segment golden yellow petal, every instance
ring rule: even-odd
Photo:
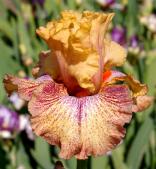
[[[105,49],[105,53],[106,51],[104,61],[105,66],[104,67],[105,69],[109,69],[113,66],[122,66],[124,63],[126,59],[127,54],[126,49],[125,49],[121,46],[115,42],[114,41],[110,41],[106,40],[104,41]]]
[[[102,80],[102,73],[104,65],[105,51],[104,37],[107,30],[108,26],[112,19],[114,15],[113,13],[107,14],[102,13],[85,11],[81,13],[70,11],[65,11],[61,13],[61,19],[50,22],[48,24],[45,28],[41,27],[36,31],[39,36],[44,39],[55,56],[58,64],[61,70],[63,66],[65,71],[67,75],[61,71],[56,71],[60,72],[60,76],[65,75],[62,78],[68,89],[69,84],[66,83],[66,79],[64,77],[68,78],[72,76],[77,82],[80,87],[88,90],[92,93],[99,90]],[[50,68],[50,61],[48,64],[43,65],[44,69],[49,71],[49,70],[57,68],[58,66],[54,67],[53,64]],[[59,61],[61,58],[61,62]],[[45,68],[45,67],[49,67],[49,68]],[[55,70],[52,71],[56,72]],[[115,47],[111,46],[113,48]],[[52,74],[51,74],[54,79]]]
[[[89,55],[88,56],[85,61],[81,62],[78,62],[78,63],[74,65],[74,64],[69,65],[69,70],[71,75],[75,77],[82,88],[87,89],[92,93],[94,93],[95,89],[94,83],[92,82],[92,78],[94,74],[98,71],[99,66],[97,62],[96,63],[96,59],[98,59],[98,54],[94,51]],[[81,57],[84,57],[85,53],[84,55]]]
[[[81,13],[75,11],[69,10],[64,10],[66,11],[62,11],[61,14],[62,18],[67,20],[72,19],[80,19],[82,15]]]

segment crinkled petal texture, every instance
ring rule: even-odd
[[[46,139],[50,144],[54,145],[58,145],[61,149],[60,155],[62,158],[69,159],[74,155],[80,159],[86,159],[90,154],[95,156],[104,154],[109,151],[113,149],[121,140],[125,136],[124,124],[130,122],[132,115],[132,105],[133,103],[130,91],[126,85],[104,85],[98,94],[92,96],[88,96],[79,98],[71,96],[69,96],[66,90],[63,85],[55,83],[49,76],[45,76],[35,81],[24,79],[22,80],[11,76],[7,76],[4,81],[7,91],[8,89],[8,84],[16,86],[16,90],[18,91],[22,98],[29,100],[28,108],[32,116],[31,117],[32,128],[36,134]]]
[[[102,13],[98,13],[86,11],[81,14],[76,12],[70,11],[62,11],[62,17],[58,20],[49,22],[46,27],[41,27],[37,30],[37,34],[45,40],[49,47],[51,51],[44,57],[40,58],[39,70],[39,74],[47,73],[54,79],[62,79],[63,82],[70,91],[74,90],[76,85],[84,89],[86,89],[91,93],[97,93],[100,88],[102,81],[102,74],[105,63],[107,68],[111,66],[121,66],[125,60],[126,54],[125,50],[119,45],[114,42],[106,40],[105,36],[108,26],[114,15],[113,13],[107,14]]]

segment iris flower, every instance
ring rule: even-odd
[[[50,22],[45,27],[41,27],[35,32],[47,43],[49,50],[40,54],[39,63],[33,70],[33,74],[37,80],[31,80],[19,78],[11,75],[7,75],[4,80],[6,91],[10,94],[14,91],[18,92],[21,98],[28,101],[28,108],[31,115],[31,122],[33,130],[37,135],[43,137],[49,144],[60,146],[60,157],[68,159],[74,156],[79,159],[86,159],[91,155],[96,156],[104,154],[116,147],[121,141],[125,135],[125,131],[124,127],[125,123],[129,123],[132,117],[132,112],[140,111],[149,105],[145,104],[147,88],[145,84],[140,84],[139,81],[135,80],[130,76],[113,69],[112,68],[116,66],[122,66],[126,58],[126,50],[118,44],[106,38],[105,36],[108,26],[114,15],[113,13],[107,14],[102,13],[85,11],[81,13],[70,11],[65,11],[61,13],[61,18]]]

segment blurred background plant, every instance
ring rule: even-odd
[[[58,158],[58,149],[49,145],[42,139],[33,135],[30,124],[28,113],[25,102],[19,98],[17,94],[13,93],[9,99],[7,97],[3,87],[2,81],[4,74],[9,73],[17,75],[20,77],[31,78],[31,68],[37,63],[39,51],[48,49],[43,41],[36,36],[35,29],[40,26],[46,24],[46,22],[54,18],[57,18],[62,10],[69,9],[80,11],[87,10],[106,12],[115,12],[116,16],[114,18],[113,23],[110,27],[110,31],[108,34],[113,40],[119,43],[127,49],[128,53],[128,59],[123,67],[119,68],[123,71],[134,76],[142,82],[147,84],[149,88],[149,95],[156,97],[156,9],[156,0],[0,0],[0,87],[0,169],[50,169],[54,168],[55,162],[61,160],[67,169],[76,169],[76,161],[74,158],[70,160],[64,161]],[[126,126],[127,132],[124,142],[107,155],[96,158],[90,157],[88,165],[89,169],[156,169],[156,103],[154,101],[151,107],[144,112],[135,114],[131,124]]]

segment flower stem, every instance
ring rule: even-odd
[[[87,169],[87,166],[88,160],[77,160],[77,169]]]

